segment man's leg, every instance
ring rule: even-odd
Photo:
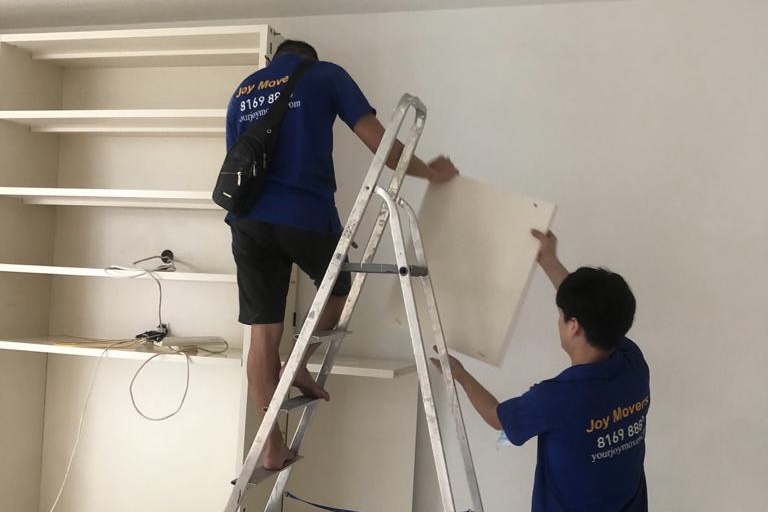
[[[334,253],[340,237],[340,233],[320,233],[286,227],[281,227],[279,234],[281,244],[289,253],[292,259],[313,281],[316,287],[320,286]],[[342,272],[339,276],[326,305],[318,320],[316,331],[326,331],[335,328],[337,324],[351,286],[351,275],[347,272]],[[329,400],[330,396],[312,377],[306,367],[307,359],[319,348],[320,342],[310,345],[293,384],[304,394]]]
[[[317,327],[317,331],[326,331],[335,328],[338,322],[347,298],[346,296],[332,296],[329,299],[324,310],[320,317]]]
[[[307,368],[307,363],[311,355],[320,347],[321,343],[314,343],[309,345],[308,349],[295,378],[294,384],[304,395],[318,397],[327,401],[330,400],[330,395],[325,389],[318,385],[310,373]],[[331,296],[328,301],[325,308],[318,321],[316,331],[327,331],[333,329],[337,324],[347,298],[341,297]]]
[[[283,254],[274,233],[274,225],[248,220],[233,219],[231,223],[233,239],[232,247],[237,270],[240,312],[238,320],[242,323],[251,326],[251,342],[247,360],[247,371],[250,398],[259,411],[269,405],[278,383],[280,367],[279,348],[282,335],[286,298],[290,282],[291,260]],[[294,456],[289,450],[281,436],[280,429],[276,425],[266,442],[262,458],[262,465],[268,469],[280,469]]]
[[[247,365],[247,373],[251,395],[258,409],[268,406],[273,396],[278,383],[280,368],[279,346],[283,331],[283,323],[257,324],[251,326],[251,342]],[[279,427],[275,426],[266,442],[262,458],[264,468],[273,470],[282,468],[294,455],[283,440]]]

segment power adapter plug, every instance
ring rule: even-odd
[[[139,334],[135,338],[137,339],[150,341],[154,343],[158,343],[162,341],[169,333],[169,329],[168,324],[162,323],[153,330],[149,330]]]

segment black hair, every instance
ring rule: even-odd
[[[605,351],[611,351],[625,335],[632,325],[636,307],[636,300],[630,288],[622,276],[602,268],[582,267],[567,276],[558,289],[556,297],[557,306],[562,310],[566,321],[576,318],[584,330],[588,344]]]
[[[292,54],[307,58],[314,60],[318,60],[318,54],[314,47],[305,42],[296,40],[284,40],[278,47],[274,55],[276,57],[285,54]]]

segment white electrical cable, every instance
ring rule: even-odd
[[[158,287],[159,295],[158,316],[159,326],[163,326],[162,315],[163,292],[160,278],[156,276],[155,272],[167,270],[165,266],[160,266],[153,269],[146,269],[138,267],[130,267],[114,266],[104,268],[106,274],[113,278],[124,279],[135,279],[147,275],[155,281]],[[133,273],[130,275],[115,275],[109,273],[114,271],[129,272]]]
[[[197,349],[211,355],[220,354],[227,352],[229,349],[229,343],[225,340],[222,339],[221,342],[224,345],[222,349],[218,350],[212,350],[201,346],[197,346]]]
[[[188,393],[190,380],[190,369],[191,359],[188,354],[174,349],[172,352],[180,355],[184,355],[186,362],[186,379],[185,388],[179,404],[175,411],[165,416],[159,417],[150,417],[140,410],[135,399],[133,389],[134,384],[140,373],[148,363],[157,357],[168,354],[160,353],[156,354],[146,360],[139,368],[134,375],[129,386],[129,392],[132,404],[137,413],[149,421],[163,421],[169,419],[179,413],[185,402]]]
[[[50,512],[53,512],[61,497],[70,473],[71,468],[81,436],[87,409],[92,391],[93,390],[98,370],[104,357],[107,353],[109,349],[121,344],[134,340],[119,340],[103,350],[99,358],[95,369],[94,370],[86,396],[85,401],[80,419],[77,433],[74,445],[68,462],[63,480],[53,504],[50,509]]]

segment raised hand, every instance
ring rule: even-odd
[[[458,170],[450,159],[441,155],[429,162],[428,166],[431,172],[427,179],[433,183],[442,183],[450,180],[460,174]]]

